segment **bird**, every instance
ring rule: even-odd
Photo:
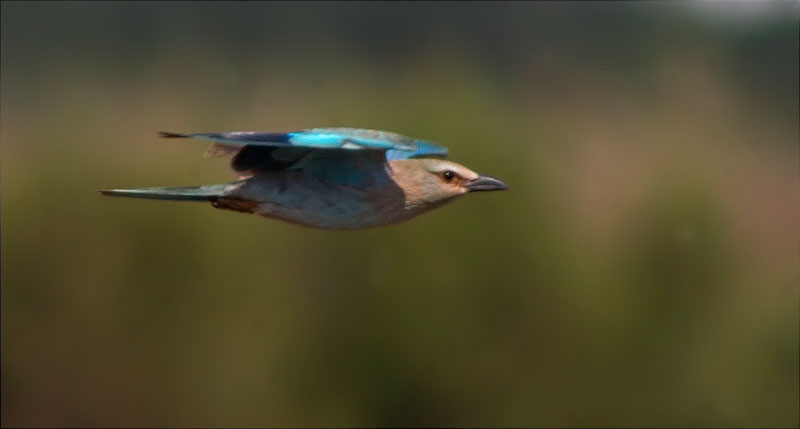
[[[162,200],[207,202],[217,208],[255,214],[308,227],[333,230],[352,230],[398,224],[446,204],[468,193],[509,189],[506,184],[495,178],[479,174],[462,165],[447,160],[448,149],[434,143],[386,131],[352,128],[312,128],[291,132],[256,132],[248,131],[193,133],[159,132],[159,137],[171,139],[191,139],[212,142],[204,156],[232,156],[230,166],[238,175],[238,180],[227,183],[188,187],[157,187],[98,190],[102,195]]]

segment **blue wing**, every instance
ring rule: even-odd
[[[448,152],[446,148],[437,145],[430,142],[384,131],[348,128],[317,128],[285,133],[238,132],[184,134],[161,132],[161,137],[172,138],[178,137],[202,139],[229,146],[259,146],[275,148],[292,148],[303,149],[302,153],[307,153],[307,149],[369,150],[381,150],[386,151],[386,159],[404,159],[418,157],[446,157]],[[284,155],[293,152],[284,151]]]

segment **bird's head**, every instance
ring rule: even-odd
[[[437,207],[469,192],[484,191],[505,190],[509,187],[499,180],[488,176],[483,176],[459,164],[447,160],[432,158],[417,158],[404,160],[390,161],[393,179],[402,189],[405,195],[407,208],[419,208],[428,209]]]

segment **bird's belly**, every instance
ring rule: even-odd
[[[376,189],[356,189],[311,181],[275,182],[262,180],[242,189],[247,194],[247,198],[257,202],[254,212],[260,215],[310,227],[329,229],[356,229],[391,224],[404,220],[404,201],[402,197]]]
[[[323,202],[310,202],[300,207],[285,206],[271,202],[262,202],[257,206],[256,213],[267,217],[279,219],[293,223],[313,227],[329,229],[355,229],[381,225],[391,223],[391,217],[382,216],[371,210],[365,210],[362,206],[337,202],[333,204],[327,204]]]

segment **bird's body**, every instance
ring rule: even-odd
[[[307,226],[336,229],[350,229],[367,227],[399,222],[406,219],[403,195],[386,172],[375,169],[364,173],[356,187],[344,182],[317,177],[301,170],[285,170],[254,175],[231,185],[214,203],[216,207],[253,212],[261,215]]]
[[[232,167],[240,176],[240,180],[227,184],[182,188],[154,188],[124,189],[100,191],[108,195],[174,200],[209,201],[216,207],[261,215],[305,226],[329,229],[358,229],[399,223],[444,204],[469,191],[507,189],[503,183],[495,179],[478,175],[465,167],[439,158],[446,155],[446,149],[427,142],[383,131],[338,128],[334,129],[315,129],[292,133],[242,133],[184,134],[162,133],[162,137],[192,137],[215,142],[207,153],[212,156],[233,154]]]

